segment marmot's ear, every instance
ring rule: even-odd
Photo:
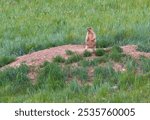
[[[88,27],[87,30],[91,30],[92,28],[93,27]]]

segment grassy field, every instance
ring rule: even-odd
[[[139,45],[139,50],[141,51],[150,52],[150,0],[91,0],[87,1],[83,0],[31,0],[0,0],[0,67],[11,62],[17,57],[35,51],[60,45],[69,44],[83,44],[86,33],[86,28],[92,26],[96,32],[97,38],[97,47],[105,47],[117,45],[134,44]],[[46,63],[42,66],[38,76],[36,85],[32,85],[30,80],[27,76],[29,69],[27,66],[23,65],[19,68],[10,68],[0,72],[0,102],[150,102],[150,59],[142,58],[138,61],[135,60],[127,56],[120,56],[120,54],[114,50],[110,55],[99,56],[99,58],[92,61],[86,61],[85,58],[90,53],[85,53],[83,56],[75,55],[74,54],[66,61],[59,56],[55,58],[53,63]],[[112,68],[112,63],[110,60],[122,62],[129,70],[123,73],[119,72],[115,72]],[[87,84],[88,76],[87,70],[90,66],[94,69],[93,86]],[[80,65],[76,68],[72,69],[71,65],[75,62]],[[102,60],[108,67],[98,67]],[[141,71],[139,75],[135,73],[139,67]],[[71,78],[70,82],[66,82],[70,76],[71,74]],[[60,66],[65,63],[65,68]],[[99,52],[103,52],[100,49]],[[80,79],[81,83],[78,82]]]

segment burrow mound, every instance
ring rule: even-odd
[[[66,54],[66,50],[70,50],[79,54],[82,54],[85,50],[84,45],[62,45],[64,46],[60,46],[47,49],[35,52],[22,56],[21,56],[16,59],[17,60],[13,62],[6,66],[13,67],[17,67],[21,65],[23,63],[27,64],[29,66],[37,66],[41,65],[46,61],[52,61],[52,60],[54,57],[59,55],[65,58],[68,58],[68,55]],[[128,55],[132,56],[132,57],[137,59],[141,56],[143,56],[149,58],[150,58],[150,53],[141,52],[137,51],[138,46],[134,45],[125,45],[127,46],[122,46],[123,52]]]
[[[47,61],[50,62],[52,61],[54,57],[59,56],[57,55],[61,56],[66,59],[69,57],[66,53],[67,50],[69,50],[78,54],[84,54],[82,53],[86,50],[85,49],[84,45],[62,45],[64,46],[60,46],[47,49],[43,50],[42,50],[35,52],[22,56],[18,57],[15,61],[1,68],[0,70],[3,70],[8,67],[18,67],[23,63],[29,66],[30,66],[30,70],[28,76],[33,82],[33,84],[37,82],[34,80],[36,80],[39,67],[41,65],[45,62]],[[138,46],[134,45],[126,45],[121,47],[122,49],[124,54],[129,55],[134,58],[137,59],[141,57],[139,56],[143,56],[149,58],[150,58],[150,53],[141,52],[137,51]],[[119,71],[122,72],[126,70],[124,66],[120,63],[113,63],[113,68],[115,71]],[[94,69],[90,67],[88,70],[89,78],[90,79],[92,80],[93,73]],[[109,48],[104,48],[104,50],[108,51],[112,48],[111,47]],[[88,59],[95,59],[93,58],[97,56],[92,56]],[[89,82],[90,84],[92,83],[90,82]]]

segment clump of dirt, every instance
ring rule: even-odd
[[[143,56],[149,58],[150,58],[150,53],[142,52],[137,51],[138,46],[136,45],[125,45],[127,46],[122,46],[123,52],[128,55],[132,56],[132,57],[137,59],[141,56]]]
[[[113,69],[117,72],[122,72],[126,71],[126,69],[123,64],[119,63],[113,63]]]
[[[29,66],[37,66],[41,65],[46,61],[52,61],[52,60],[55,56],[59,55],[65,58],[68,58],[68,55],[66,54],[66,50],[70,50],[72,51],[80,54],[83,53],[84,49],[84,46],[82,45],[63,45],[65,46],[60,46],[47,49],[35,52],[33,52],[33,53],[18,57],[16,60],[17,61],[15,61],[8,65],[8,66],[12,67],[16,67],[21,65],[21,63],[24,63],[28,65]]]

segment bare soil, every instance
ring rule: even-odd
[[[127,46],[122,46],[123,52],[128,55],[132,56],[132,57],[137,59],[141,56],[143,56],[149,58],[150,58],[150,53],[143,52],[137,51],[138,46],[136,45],[125,45]]]
[[[47,49],[35,52],[33,52],[33,53],[18,57],[19,58],[15,59],[17,60],[8,65],[11,67],[16,67],[21,65],[21,63],[24,63],[28,65],[29,66],[37,66],[41,65],[46,61],[52,61],[52,60],[54,57],[59,55],[65,58],[68,58],[68,56],[65,51],[68,50],[72,50],[70,51],[76,52],[80,54],[83,53],[84,49],[84,46],[82,45],[63,45],[65,46],[60,46]]]

